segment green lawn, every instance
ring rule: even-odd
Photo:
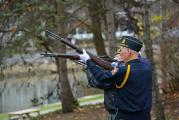
[[[40,108],[40,112],[50,110],[54,110],[52,109],[56,110],[61,109],[61,104],[59,103],[60,104],[54,103],[56,104],[51,104],[45,105],[41,107],[38,108]]]
[[[88,102],[92,101],[99,100],[103,99],[105,97],[101,94],[100,94],[98,95],[97,95],[89,97],[79,98],[78,100],[79,104],[82,103]],[[55,104],[51,104],[45,105],[41,107],[39,107],[40,109],[40,111],[52,110],[55,109],[53,110],[57,110],[61,109],[61,103],[53,103]]]
[[[7,120],[8,119],[8,115],[6,114],[0,114],[0,120]]]
[[[39,107],[40,111],[40,113],[42,113],[46,111],[51,111],[60,110],[61,108],[61,103],[53,103],[55,104],[50,104],[42,106]],[[89,97],[79,98],[78,100],[79,104],[80,104],[92,101],[99,100],[103,100],[104,96],[101,94],[97,95],[96,95]],[[0,114],[0,120],[7,120],[8,118],[8,114]]]
[[[89,102],[92,101],[102,99],[104,98],[104,96],[100,94],[101,95],[93,96],[95,97],[86,98],[82,98],[78,99],[79,103]]]

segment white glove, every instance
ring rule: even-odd
[[[111,65],[115,68],[117,68],[118,64],[118,62],[112,62]]]
[[[114,68],[112,74],[115,74],[118,70],[117,66],[118,68],[118,62],[116,61],[117,62],[112,62],[111,64]],[[114,60],[118,60],[115,56]]]
[[[90,57],[86,52],[84,48],[83,50],[83,54],[79,55],[82,62],[86,63],[87,60],[91,58]]]
[[[115,68],[117,68],[120,62],[122,62],[122,59],[120,58],[120,56],[117,57],[118,56],[114,57],[114,60],[117,60],[116,62],[113,62],[111,64]],[[117,62],[117,61],[119,61]]]

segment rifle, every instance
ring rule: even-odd
[[[73,55],[65,54],[51,53],[42,53],[39,55],[43,55],[45,57],[56,57],[67,58],[73,60],[80,60],[80,56],[78,55]]]
[[[55,53],[42,53],[39,55],[43,55],[45,57],[57,57],[66,58],[72,60],[80,60],[80,56],[78,55],[65,54]],[[108,58],[104,56],[101,56],[103,57],[99,57],[106,61],[111,62],[117,62],[117,60]]]
[[[96,56],[87,51],[87,52],[89,55],[92,61],[94,62],[101,67],[107,70],[113,70],[114,68],[111,64],[110,62],[103,60],[103,59]],[[46,30],[45,33],[46,31],[46,35],[48,35],[57,40],[59,40],[63,43],[76,50],[76,52],[80,53],[81,55],[83,53],[82,49],[81,49],[73,44],[67,40],[50,31]]]

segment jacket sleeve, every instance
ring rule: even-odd
[[[88,82],[90,86],[96,88],[105,90],[109,90],[111,88],[110,85],[110,84],[105,83],[107,84],[103,83],[99,83],[99,82],[93,75],[89,69],[86,69],[86,73]]]
[[[106,71],[104,70],[100,67],[96,65],[93,61],[89,60],[87,60],[87,67],[91,72],[97,81],[101,84],[108,84],[109,87],[113,87],[116,85],[114,84],[119,84],[123,81],[126,71],[127,71],[125,66],[119,67],[117,72],[113,75],[111,71]]]

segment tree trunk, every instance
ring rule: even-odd
[[[66,59],[59,59],[58,62],[59,67],[58,65],[59,72],[58,70],[59,74],[59,78],[61,85],[60,83],[61,93],[60,96],[61,94],[62,110],[64,112],[72,112],[73,110],[73,103],[75,100],[73,95],[71,89],[67,74],[67,63]],[[60,35],[63,35],[63,34],[65,31],[64,21],[65,21],[64,7],[63,2],[59,1],[57,3],[57,15],[61,16],[58,21],[59,24],[58,29]],[[66,46],[62,43],[60,41],[59,46],[58,52],[61,53],[66,53]],[[63,37],[65,36],[63,36],[61,36]]]
[[[145,51],[147,58],[149,58],[153,64],[153,84],[154,98],[155,102],[154,103],[156,109],[155,113],[156,117],[156,120],[165,120],[165,117],[163,107],[161,103],[161,97],[159,91],[159,87],[157,79],[157,72],[156,72],[154,60],[153,55],[152,42],[150,36],[150,29],[149,14],[147,0],[143,0],[144,6],[144,14],[143,18],[144,26],[144,40],[143,38],[145,46]]]
[[[112,58],[114,56],[117,46],[116,42],[115,31],[114,15],[113,10],[114,4],[113,6],[113,1],[111,0],[106,0],[106,7],[107,11],[106,15],[107,27],[107,31],[108,35],[107,33],[107,38],[109,42],[109,54]]]
[[[163,91],[164,93],[168,91],[168,85],[167,78],[168,80],[167,70],[168,68],[166,54],[166,48],[167,46],[165,42],[160,42],[161,54],[161,59],[162,57],[161,62],[161,66],[162,70],[161,68],[162,74],[162,83]],[[166,5],[166,0],[161,0],[161,14],[165,19],[166,17],[166,7],[167,3]],[[165,36],[166,28],[165,21],[166,20],[162,21],[162,29],[161,38],[159,39],[164,40],[167,39],[163,36]]]
[[[95,0],[90,0],[88,1],[90,5],[89,6],[88,8],[89,10],[91,21],[92,29],[91,27],[92,31],[93,35],[94,35],[93,39],[94,39],[95,48],[97,52],[97,54],[101,56],[106,55],[107,55],[106,52],[103,37],[102,39],[101,25],[100,14],[99,10],[101,10],[101,1]]]

